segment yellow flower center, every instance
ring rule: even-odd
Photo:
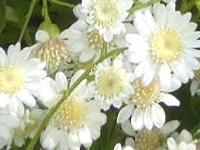
[[[158,150],[162,145],[163,139],[164,137],[160,132],[156,131],[142,131],[141,133],[140,131],[136,137],[135,143],[136,147],[137,150]]]
[[[137,80],[133,83],[134,91],[135,89],[135,94],[133,95],[132,100],[135,106],[143,108],[148,106],[157,101],[159,96],[160,90],[160,84],[159,86],[158,82],[153,82],[147,86],[144,85],[141,80]]]
[[[118,69],[114,67],[111,67],[107,69],[102,72],[101,73],[101,74],[97,83],[97,87],[101,95],[108,97],[112,97],[118,95],[124,91],[125,87],[125,80],[123,75]]]
[[[151,55],[154,61],[159,64],[166,64],[171,63],[171,62],[176,60],[181,56],[182,52],[183,45],[180,37],[178,33],[175,31],[171,29],[167,28],[161,30],[152,37],[150,47],[151,45]]]
[[[70,98],[66,100],[64,100],[66,101],[62,104],[53,117],[51,124],[58,127],[62,129],[70,130],[71,129],[84,127],[83,126],[87,116],[88,104],[87,102],[79,100],[75,98]]]
[[[24,72],[22,70],[19,66],[6,66],[8,67],[4,67],[0,68],[0,92],[7,94],[12,95],[19,91],[23,87],[25,78]]]
[[[88,40],[91,47],[95,50],[102,50],[104,46],[104,41],[102,37],[103,36],[100,36],[99,32],[97,30],[93,30],[95,31],[89,32],[88,36]]]
[[[63,41],[57,38],[53,38],[48,41],[44,43],[43,42],[37,50],[35,54],[35,56],[41,59],[41,60],[46,62],[47,70],[50,73],[54,73],[58,68],[61,65],[68,61],[70,61],[70,57],[68,52],[67,47]]]
[[[106,26],[107,27],[111,25],[116,22],[117,19],[120,13],[120,9],[118,5],[119,4],[115,2],[117,1],[111,0],[96,0],[94,6],[93,4],[93,8],[92,8],[94,12],[95,18],[94,18],[96,23],[100,25]]]

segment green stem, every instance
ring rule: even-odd
[[[52,2],[56,4],[60,5],[73,9],[75,6],[76,5],[65,2],[62,2],[58,0],[49,0]]]
[[[47,0],[43,0],[43,3],[42,14],[46,22],[51,22],[51,20],[49,16],[48,9],[48,7]]]
[[[161,1],[162,0],[150,0],[150,1],[145,3],[139,2],[138,2],[129,10],[130,14],[134,14],[137,10],[148,7],[152,5]]]
[[[29,21],[31,17],[32,13],[36,3],[36,0],[32,0],[31,2],[27,16],[27,18],[23,27],[19,38],[18,40],[20,43],[24,35],[26,29]]]
[[[123,52],[123,51],[128,48],[121,48],[123,49],[114,50],[108,53],[103,57],[102,58],[100,57],[98,61],[92,64],[79,78],[69,89],[65,90],[62,98],[55,106],[51,108],[45,117],[42,123],[37,132],[31,141],[28,145],[25,150],[34,150],[34,148],[39,139],[40,136],[43,130],[45,129],[54,113],[55,113],[62,103],[68,98],[71,93],[83,80],[87,78],[88,75],[94,67],[95,66],[99,63],[100,63],[104,60],[115,54],[119,54],[118,55]]]
[[[113,117],[114,118],[109,121],[108,122],[108,130],[107,133],[108,131],[106,143],[105,145],[106,149],[112,149],[111,146],[112,142],[110,141],[112,141],[115,128],[116,127],[117,115],[118,112],[116,111],[113,112],[115,113],[111,112],[108,117],[111,117],[109,118]]]

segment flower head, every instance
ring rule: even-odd
[[[35,58],[30,58],[30,55],[32,48],[28,48],[28,47],[21,50],[20,49],[20,44],[18,43],[15,45],[10,45],[6,54],[4,50],[0,48],[0,55],[1,59],[0,64],[0,107],[4,107],[9,106],[11,111],[19,114],[24,112],[23,108],[24,110],[24,104],[29,107],[34,107],[36,104],[35,94],[37,90],[38,82],[45,78],[46,74],[44,70],[45,65],[37,59]]]
[[[84,147],[88,147],[92,144],[92,140],[96,140],[100,135],[100,129],[102,125],[106,122],[106,115],[102,113],[99,102],[91,99],[93,97],[93,93],[92,89],[85,79],[80,84],[61,105],[55,113],[51,119],[50,123],[42,136],[41,141],[43,147],[49,149],[53,149],[57,147],[59,149],[63,149],[60,147],[65,147],[68,149],[79,149],[83,145]],[[56,74],[56,80],[55,84],[51,88],[55,90],[55,97],[51,97],[51,95],[47,101],[47,97],[43,102],[43,103],[50,107],[57,102],[60,97],[62,89],[68,89],[66,78],[63,73],[59,72],[61,73]],[[82,71],[78,72],[72,77],[70,86],[75,82],[80,75]],[[53,100],[55,102],[49,102]],[[63,88],[58,88],[62,86],[61,83]],[[45,85],[48,86],[50,85]]]
[[[177,135],[174,137],[169,137],[167,140],[167,144],[168,150],[190,150],[188,149],[192,150],[196,150],[197,144],[197,140],[193,140],[192,135],[186,130],[181,130],[183,131],[179,134],[181,135]]]
[[[53,74],[54,73],[60,69],[62,70],[64,65],[65,65],[71,61],[71,59],[67,44],[65,43],[67,39],[66,38],[66,32],[64,31],[59,35],[51,37],[50,36],[47,32],[42,30],[38,30],[36,34],[36,41],[38,42],[35,46],[35,48],[33,52],[33,56],[38,58],[46,62],[46,69],[49,74]]]
[[[181,83],[186,83],[190,79],[194,77],[194,70],[196,70],[200,67],[200,63],[196,60],[200,55],[200,51],[196,49],[200,46],[200,42],[198,39],[200,36],[199,32],[194,32],[197,26],[195,23],[189,22],[191,18],[191,14],[187,13],[183,15],[178,11],[175,11],[175,3],[170,3],[166,6],[162,4],[157,4],[150,10],[140,11],[136,12],[135,17],[134,26],[135,24],[136,33],[128,34],[126,38],[129,44],[129,61],[136,64],[135,73],[136,77],[142,77],[142,82],[146,85],[150,84],[155,79],[159,78],[161,85],[164,89],[173,91],[177,89],[181,86]]]
[[[131,85],[131,83],[134,79],[134,76],[125,69],[122,62],[122,57],[117,57],[113,62],[110,60],[106,60],[102,63],[98,65],[95,71],[95,81],[93,82],[92,83],[94,87],[95,91],[95,98],[96,100],[100,100],[102,104],[102,108],[105,110],[109,110],[110,105],[112,105],[117,108],[118,108],[122,105],[122,101],[130,96],[133,92]]]
[[[92,29],[95,29],[99,31],[100,35],[102,35],[105,41],[109,42],[113,39],[113,35],[118,35],[124,32],[125,32],[125,27],[123,23],[123,22],[126,18],[128,15],[128,11],[134,2],[131,0],[122,0],[124,1],[118,0],[83,0],[81,6],[78,6],[78,9],[81,9],[81,11],[75,10],[77,16],[81,16],[81,19],[84,19],[86,22],[90,24]]]
[[[180,104],[178,100],[172,95],[165,92],[161,89],[159,82],[153,82],[147,86],[144,85],[140,79],[136,79],[133,84],[133,88],[135,92],[133,96],[126,102],[127,104],[125,107],[120,110],[117,121],[118,123],[122,123],[129,119],[131,116],[131,123],[134,129],[136,130],[140,130],[144,128],[151,130],[154,125],[160,129],[163,125],[165,121],[165,113],[163,109],[159,104],[160,102],[164,102],[166,105],[171,106],[179,106]]]
[[[70,52],[74,60],[78,59],[78,61],[83,62],[85,62],[91,60],[97,60],[100,56],[101,53],[106,50],[109,51],[119,48],[119,44],[121,48],[123,44],[123,42],[125,42],[124,36],[121,36],[124,38],[118,37],[120,36],[115,36],[112,41],[108,42],[106,42],[100,34],[98,30],[94,29],[95,30],[91,30],[89,25],[85,22],[82,20],[80,19],[72,25],[67,31],[68,32],[67,37],[68,40],[66,42],[69,47]]]

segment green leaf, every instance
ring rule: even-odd
[[[6,22],[6,1],[4,0],[0,0],[0,34],[3,30]]]

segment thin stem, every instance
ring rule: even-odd
[[[162,0],[150,0],[150,1],[145,3],[139,2],[138,2],[129,10],[130,14],[130,15],[135,13],[137,10],[148,7],[152,5],[161,1]]]
[[[48,7],[47,0],[43,0],[43,3],[42,14],[46,22],[51,22],[51,20],[49,16],[48,9]]]
[[[61,5],[72,9],[76,6],[73,4],[69,4],[71,3],[64,2],[57,0],[49,0],[52,2],[56,4]]]
[[[36,0],[32,0],[31,2],[27,16],[27,18],[23,27],[18,41],[21,42],[22,39],[24,35],[26,29],[29,21],[31,17],[32,13],[36,3]]]
[[[71,93],[83,80],[87,78],[88,75],[94,67],[95,66],[99,63],[113,55],[118,55],[123,52],[123,51],[128,48],[121,48],[123,49],[114,50],[108,53],[103,57],[102,58],[100,57],[98,61],[94,63],[86,70],[84,74],[81,75],[77,81],[73,84],[72,85],[69,89],[65,90],[62,98],[55,106],[51,108],[45,117],[37,132],[34,137],[28,145],[25,150],[34,150],[34,148],[39,139],[40,136],[43,130],[45,129],[54,113],[55,113],[62,103],[68,98]]]

